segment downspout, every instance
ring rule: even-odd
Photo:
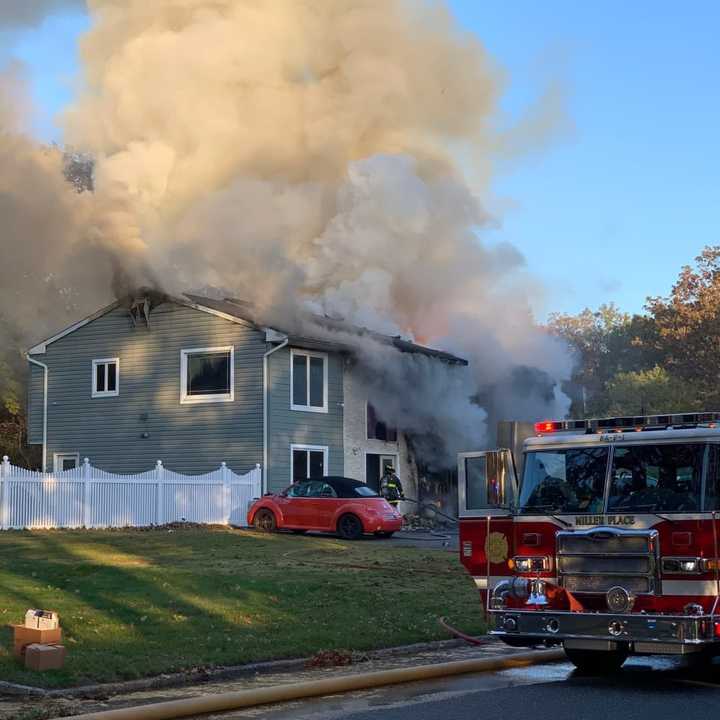
[[[268,372],[268,359],[271,354],[287,346],[289,341],[287,336],[281,343],[265,353],[263,359],[263,464],[262,495],[267,491],[268,453],[268,387],[269,383]]]
[[[48,416],[48,374],[49,370],[47,365],[31,358],[29,354],[25,354],[28,362],[42,368],[44,372],[43,395],[43,414],[42,467],[43,472],[47,472],[47,438]]]

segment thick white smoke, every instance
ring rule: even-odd
[[[416,433],[442,437],[447,454],[484,443],[486,412],[524,418],[565,412],[555,384],[570,373],[566,352],[535,326],[529,308],[522,258],[510,245],[485,246],[480,237],[490,220],[481,203],[497,161],[512,144],[512,131],[500,129],[497,105],[504,79],[475,37],[460,30],[442,3],[395,0],[87,0],[93,26],[82,42],[84,90],[64,118],[66,141],[96,157],[95,193],[76,195],[52,250],[60,266],[81,247],[90,249],[97,267],[92,293],[76,277],[66,284],[95,303],[98,284],[110,288],[110,272],[121,267],[126,283],[155,284],[177,293],[202,285],[225,288],[232,295],[256,302],[261,315],[283,326],[304,322],[299,307],[345,318],[349,322],[447,349],[470,359],[469,369],[450,368],[348,335],[364,365],[368,391],[383,418]],[[534,134],[526,121],[518,128],[518,144]]]

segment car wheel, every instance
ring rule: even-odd
[[[390,538],[394,535],[394,531],[380,531],[382,532],[377,532],[375,533],[376,537],[383,538]]]
[[[338,534],[344,539],[349,540],[355,540],[361,537],[363,533],[362,523],[357,516],[350,514],[346,514],[341,517],[338,522],[337,527]]]
[[[565,647],[565,654],[572,664],[580,671],[585,674],[598,675],[604,675],[611,674],[618,671],[628,657],[628,651],[625,649],[620,649],[608,651],[596,650],[569,649]]]
[[[271,510],[265,509],[261,509],[254,515],[253,524],[256,529],[263,532],[275,532],[277,529],[277,522],[274,514]]]

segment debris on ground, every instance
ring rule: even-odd
[[[312,656],[306,663],[306,667],[310,668],[325,667],[334,667],[351,665],[354,661],[353,652],[346,650],[328,650],[321,651]]]
[[[408,514],[403,516],[403,522],[402,531],[416,531],[420,530],[431,531],[435,530],[440,531],[451,529],[452,527],[451,523],[436,515],[430,517],[417,514]]]

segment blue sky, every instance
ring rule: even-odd
[[[612,300],[628,311],[640,311],[647,295],[667,294],[682,264],[691,262],[705,244],[720,244],[716,214],[720,197],[720,91],[720,51],[716,33],[720,23],[720,2],[691,0],[680,5],[665,0],[607,1],[587,4],[568,0],[483,0],[450,0],[451,7],[465,28],[479,36],[497,62],[509,72],[509,88],[503,102],[507,112],[518,117],[549,79],[561,81],[567,91],[567,112],[575,127],[541,151],[505,170],[496,180],[495,193],[509,200],[499,229],[487,235],[489,242],[510,241],[524,253],[530,269],[544,282],[546,293],[535,309],[541,319],[551,310],[574,312]],[[60,140],[51,118],[72,96],[77,36],[87,27],[87,18],[77,13],[51,17],[39,27],[0,37],[0,64],[16,55],[27,63],[39,112],[35,125],[39,137]]]

